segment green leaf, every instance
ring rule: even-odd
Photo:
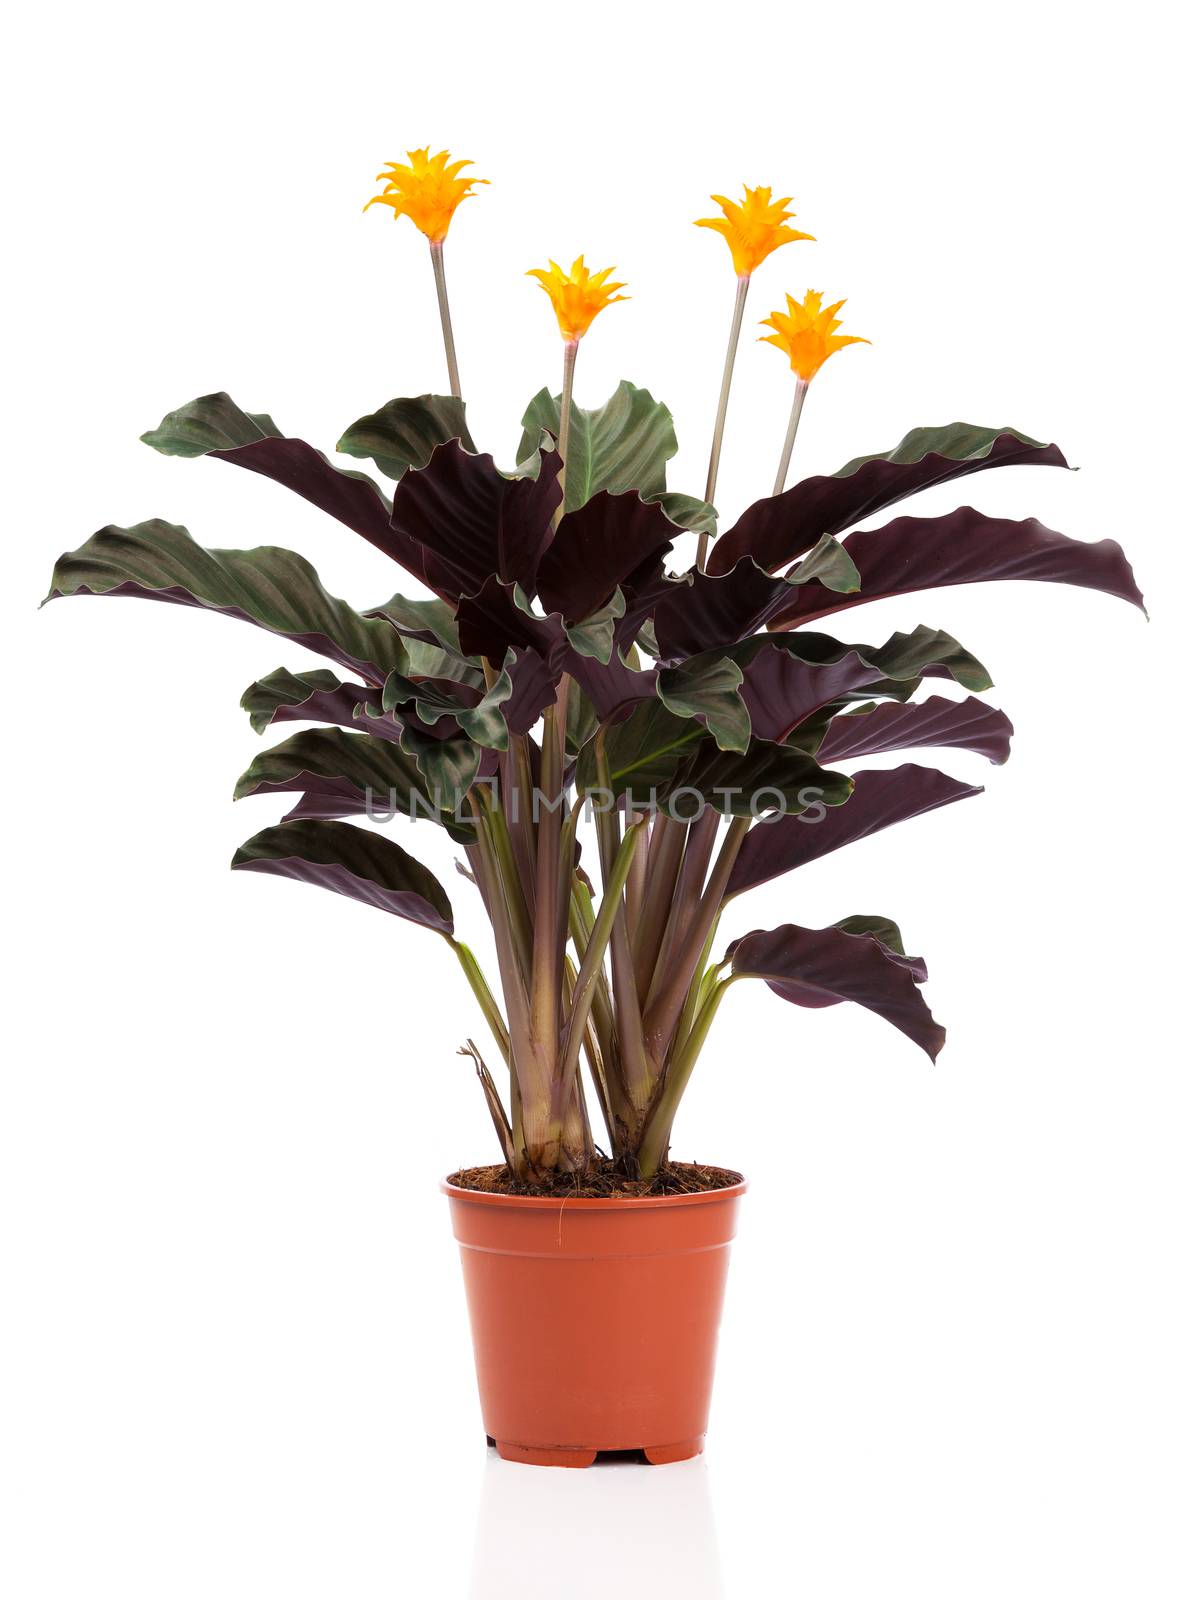
[[[616,494],[635,489],[645,498],[659,498],[666,490],[665,465],[678,449],[671,413],[647,391],[623,380],[605,405],[593,411],[571,406],[569,446],[565,480],[565,510],[574,512],[601,490]],[[522,419],[524,430],[517,457],[518,466],[530,474],[537,472],[542,450],[554,447],[547,435],[559,435],[560,398],[543,389],[531,401]],[[684,497],[677,509],[686,510]]]
[[[785,577],[787,582],[799,584],[816,582],[833,591],[843,593],[857,592],[861,585],[858,571],[846,550],[833,536],[826,534]]]
[[[626,720],[607,729],[603,736],[604,754],[607,766],[606,785],[617,798],[629,793],[643,803],[671,782],[688,752],[703,740],[706,730],[695,718],[676,716],[658,700],[648,700],[639,705]],[[594,739],[581,750],[576,767],[576,783],[581,792],[601,788]]]
[[[408,469],[424,468],[437,446],[455,437],[466,450],[475,452],[476,448],[467,429],[465,403],[457,397],[425,394],[417,397],[391,400],[374,413],[362,417],[348,427],[335,447],[339,452],[361,459],[370,459],[386,477],[398,480]]]
[[[428,642],[432,642],[479,670],[479,663],[464,656],[460,643],[458,627],[453,609],[444,600],[411,598],[396,594],[385,603],[366,612],[367,616],[382,616],[394,624],[402,634],[409,636],[428,636]]]
[[[241,698],[240,705],[248,714],[254,731],[261,733],[271,725],[282,708],[304,705],[313,695],[330,695],[342,688],[341,680],[330,671],[321,668],[295,674],[284,668],[280,668],[251,684]]]
[[[269,437],[282,437],[269,415],[245,413],[224,391],[200,397],[165,416],[157,428],[141,435],[141,440],[163,454],[191,458],[200,457],[212,451],[235,448]]]
[[[154,519],[128,528],[108,526],[56,563],[48,599],[79,594],[129,595],[202,608],[249,621],[337,661],[379,684],[390,670],[406,670],[407,652],[395,628],[383,618],[363,616],[343,601],[327,594],[311,564],[295,552],[271,545],[249,550],[208,550],[195,542],[185,528]]]
[[[1028,436],[1013,428],[991,428],[958,422],[938,427],[922,427],[910,430],[892,451],[872,454],[853,459],[835,473],[833,477],[848,477],[870,462],[884,462],[903,465],[919,463],[930,455],[960,463],[988,459],[999,443],[1014,441],[1037,452],[1051,452],[1054,447]]]
[[[611,660],[614,646],[616,621],[625,613],[626,603],[622,590],[617,586],[610,600],[601,609],[577,623],[563,623],[564,631],[573,648],[584,656],[593,658],[607,666]]]
[[[379,814],[392,810],[412,817],[438,821],[453,838],[466,843],[475,837],[473,830],[452,815],[452,789],[436,792],[425,782],[413,756],[393,742],[337,728],[318,728],[303,731],[260,753],[238,780],[234,792],[235,801],[253,795],[275,793],[303,793],[317,804],[320,814],[355,815],[369,811]]]
[[[667,491],[648,497],[660,504],[667,517],[681,530],[696,533],[701,532],[713,536],[717,533],[718,513],[714,506],[693,496],[671,491]]]
[[[315,884],[449,936],[454,930],[453,914],[446,892],[433,874],[398,845],[374,832],[337,821],[309,820],[283,824],[260,832],[241,846],[230,863],[233,869],[259,871]]]
[[[500,750],[508,750],[508,732],[504,717],[499,708],[512,695],[513,685],[509,672],[504,668],[475,706],[448,689],[444,682],[427,680],[418,681],[397,672],[389,675],[383,688],[382,710],[395,713],[408,704],[412,705],[419,720],[432,727],[445,717],[452,717],[463,731],[480,746]],[[515,658],[512,652],[507,652],[507,663],[511,666]]]
[[[702,658],[660,671],[657,680],[657,692],[665,706],[678,717],[692,717],[702,722],[721,750],[742,752],[747,749],[751,736],[751,717],[739,691],[744,672],[728,656]]]
[[[677,783],[663,799],[663,808],[684,819],[691,814],[687,804],[678,799],[679,795],[700,794],[705,802],[725,815],[757,817],[770,813],[785,817],[796,816],[816,807],[842,807],[853,791],[852,779],[819,766],[810,756],[792,746],[753,740],[743,754],[720,751],[711,744],[702,744],[677,775]]]
[[[437,739],[408,724],[403,724],[400,747],[412,753],[428,790],[452,800],[455,808],[476,779],[480,758],[477,746],[467,738]]]
[[[872,937],[889,950],[909,961],[917,959],[906,955],[900,929],[894,921],[885,917],[873,915],[851,915],[830,925],[836,930],[854,935]]]

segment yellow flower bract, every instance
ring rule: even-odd
[[[391,206],[397,216],[407,216],[433,244],[441,243],[447,235],[453,216],[460,202],[471,197],[474,184],[489,181],[459,175],[471,162],[466,160],[451,162],[449,151],[443,150],[432,156],[429,147],[408,152],[406,162],[387,162],[375,181],[386,184],[383,191],[372,198],[364,209],[374,204]]]
[[[840,300],[823,309],[821,291],[808,290],[803,303],[786,294],[788,313],[774,312],[760,324],[774,328],[774,333],[761,338],[788,354],[793,372],[805,383],[811,381],[825,361],[837,350],[855,343],[870,343],[866,339],[854,336],[838,335],[835,330],[842,325],[837,315],[846,302]]]
[[[751,188],[744,185],[744,200],[737,202],[720,195],[710,196],[725,214],[720,218],[699,219],[695,225],[714,230],[723,236],[730,249],[736,274],[742,278],[749,277],[772,251],[788,243],[800,240],[812,240],[814,236],[791,228],[786,220],[795,214],[787,210],[792,201],[790,197],[772,201],[770,187]]]
[[[568,273],[551,260],[547,269],[532,269],[526,275],[536,278],[551,300],[563,339],[568,343],[579,340],[587,331],[595,317],[608,305],[629,298],[615,292],[627,286],[623,283],[607,281],[615,268],[610,267],[593,274],[586,268],[582,254],[573,263]]]

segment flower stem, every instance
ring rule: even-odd
[[[567,456],[570,434],[570,416],[572,403],[574,370],[579,344],[578,339],[565,342],[559,430],[557,448],[561,464],[559,482],[564,496],[555,519],[561,516],[565,499],[567,469]]]
[[[736,294],[712,442],[704,500],[713,505],[716,489],[726,417],[744,307],[750,282],[750,277],[740,276],[737,280]],[[706,531],[699,533],[696,556],[696,565],[701,568],[705,563],[709,540]]]
[[[442,328],[451,394],[457,398],[461,398],[461,391],[445,276],[443,252],[443,240],[431,242],[430,248]]]
[[[774,486],[773,495],[780,495],[783,491],[799,425],[802,410],[809,385],[807,381],[798,379],[795,389],[785,440]]]

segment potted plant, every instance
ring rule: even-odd
[[[627,382],[596,410],[574,403],[574,374],[581,338],[624,286],[583,263],[535,269],[563,335],[562,386],[529,402],[515,469],[504,472],[473,443],[462,397],[444,273],[444,243],[455,211],[477,183],[445,152],[416,151],[388,168],[377,201],[410,218],[430,242],[451,392],[390,401],[346,428],[337,450],[374,463],[393,494],[217,393],[180,407],[143,438],[163,454],[211,457],[268,477],[328,512],[404,568],[415,590],[361,611],[325,592],[309,563],[288,549],[206,550],[167,522],[104,528],[57,563],[49,595],[130,595],[229,613],[327,658],[330,667],[283,666],[250,685],[241,701],[257,731],[290,722],[313,724],[263,751],[239,779],[236,794],[294,797],[284,820],[246,841],[231,865],[327,887],[425,929],[447,943],[472,991],[501,1066],[467,1043],[497,1137],[497,1163],[455,1171],[445,1185],[464,1260],[486,1429],[506,1457],[584,1465],[600,1450],[642,1449],[651,1461],[677,1460],[702,1448],[729,1239],[744,1182],[737,1172],[671,1161],[672,1122],[726,994],[751,978],[798,1006],[867,1006],[935,1058],[945,1038],[920,993],[926,970],[886,916],[854,915],[819,929],[788,924],[719,941],[720,919],[748,890],[892,824],[981,792],[925,764],[854,772],[860,758],[942,745],[1005,761],[1012,724],[976,695],[991,685],[983,665],[950,635],[923,626],[875,645],[836,637],[819,623],[885,595],[1002,578],[1080,584],[1141,605],[1128,562],[1115,542],[1080,543],[1042,526],[962,510],[851,532],[859,523],[928,486],[1014,463],[1065,467],[1061,450],[1013,430],[957,424],[913,430],[896,448],[784,487],[809,386],[832,353],[854,343],[815,290],[766,319],[796,378],[774,487],[716,539],[715,494],[733,366],[751,275],[772,252],[809,236],[790,227],[789,203],[759,187],[700,224],[725,237],[737,290],[703,498],[666,488],[675,437],[668,409]],[[459,936],[445,887],[399,842],[358,822],[396,816],[443,828],[456,845],[473,909],[491,925],[499,982],[495,988]],[[923,695],[931,679],[969,693]]]

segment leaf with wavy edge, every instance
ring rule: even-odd
[[[808,811],[801,818],[785,817],[761,822],[750,831],[740,849],[728,885],[729,897],[769,881],[901,821],[983,792],[981,787],[964,784],[935,769],[907,763],[891,771],[860,771],[853,774],[853,793],[838,809],[827,808],[820,819]]]
[[[309,820],[286,823],[260,832],[240,846],[231,863],[232,869],[263,872],[317,885],[441,933],[452,935],[454,924],[450,902],[441,884],[428,869],[391,841],[371,831],[337,821]]]
[[[683,820],[696,814],[684,797],[696,794],[709,806],[727,816],[758,817],[772,811],[789,819],[818,806],[842,808],[852,791],[852,780],[845,775],[822,768],[812,757],[790,745],[767,743],[753,738],[744,753],[721,751],[712,743],[702,742],[678,771],[670,791],[661,798],[662,808]]]
[[[551,538],[553,516],[558,506],[557,461],[547,465],[537,478],[511,478],[500,473],[490,455],[469,453],[454,439],[437,447],[426,467],[406,473],[394,492],[390,526],[397,536],[427,551],[430,560],[446,564],[457,576],[448,600],[477,592],[491,575],[519,583],[531,594],[538,563]]]
[[[756,501],[717,542],[707,566],[712,575],[726,574],[745,555],[770,573],[811,547],[824,533],[838,535],[860,521],[921,490],[976,472],[1012,464],[1068,466],[1058,446],[1041,443],[1013,429],[990,429],[960,422],[941,427],[913,429],[891,452],[854,459],[833,476],[817,476],[802,481],[780,495]]]
[[[859,570],[862,585],[857,593],[839,597],[815,583],[799,587],[788,606],[768,624],[775,630],[791,630],[841,610],[897,594],[987,581],[1020,580],[1063,583],[1097,590],[1145,608],[1127,559],[1116,541],[1081,542],[1049,529],[1033,518],[1019,521],[989,517],[966,506],[946,516],[932,519],[901,517],[880,529],[849,534],[844,546]]]
[[[909,970],[917,983],[928,981],[927,965],[922,958],[909,956],[905,952],[901,930],[893,920],[879,915],[862,915],[856,914],[838,920],[830,926],[842,932],[856,935],[872,937]]]
[[[460,730],[475,742],[487,748],[505,751],[508,747],[508,733],[505,718],[501,709],[513,692],[513,681],[507,668],[513,664],[507,653],[506,665],[482,695],[462,685],[427,679],[416,680],[396,672],[389,675],[383,688],[382,705],[384,710],[398,715],[408,705],[413,706],[419,721],[432,727],[446,717],[452,719]]]
[[[379,686],[389,671],[406,666],[406,651],[394,627],[383,619],[365,617],[324,590],[313,567],[295,552],[270,545],[251,550],[208,550],[194,541],[186,529],[156,519],[127,528],[109,526],[96,533],[78,550],[64,554],[56,564],[47,600],[67,595],[125,595],[192,606],[249,621],[341,663]]]
[[[849,1001],[869,1009],[900,1030],[934,1061],[945,1041],[945,1029],[935,1021],[918,989],[915,972],[876,937],[836,927],[809,929],[787,923],[775,929],[755,931],[734,942],[726,952],[735,976],[763,979],[777,996],[812,1009]]]
[[[603,665],[610,664],[616,646],[617,624],[628,607],[622,590],[618,585],[605,604],[580,622],[564,623],[564,632],[571,645],[579,654],[593,658]]]
[[[237,447],[269,437],[283,437],[267,414],[253,414],[242,411],[226,392],[218,392],[203,396],[166,415],[157,428],[141,435],[141,441],[163,454],[187,458],[195,458],[219,450]]]
[[[679,717],[692,717],[701,722],[721,750],[742,753],[747,750],[752,734],[752,722],[740,687],[744,681],[744,674],[734,660],[724,655],[665,669],[658,673],[656,685],[657,694],[668,709]]]
[[[330,671],[318,669],[297,673],[280,668],[251,684],[241,697],[240,704],[248,713],[253,729],[260,734],[274,723],[293,721],[323,722],[354,729],[373,689],[360,684],[342,682]],[[389,717],[379,722],[364,722],[364,730],[397,743],[398,727]]]
[[[445,601],[438,599],[424,599],[396,594],[378,607],[369,608],[364,614],[368,616],[381,616],[392,622],[402,636],[435,645],[461,660],[480,675],[480,661],[465,657],[460,645],[458,629],[453,608]]]
[[[262,427],[270,420],[242,412],[226,394],[200,398],[169,414],[158,428],[141,437],[163,453],[192,456],[207,455],[264,476],[286,487],[346,525],[439,594],[455,599],[461,590],[461,577],[451,562],[391,526],[391,504],[372,479],[359,472],[338,470],[325,455],[302,440],[283,437]],[[217,402],[211,422],[211,402]]]
[[[408,470],[426,467],[435,447],[456,438],[466,450],[475,453],[476,449],[467,427],[465,403],[459,397],[425,394],[416,397],[392,399],[373,413],[361,417],[347,428],[337,443],[336,451],[358,459],[369,459],[386,477],[397,480]]]
[[[903,749],[923,747],[960,748],[984,756],[994,764],[1004,763],[1009,757],[1013,726],[1007,715],[973,696],[956,703],[934,695],[921,703],[907,705],[887,704],[860,708],[834,717],[811,752],[823,763],[846,760]],[[793,743],[798,743],[795,729]]]
[[[726,648],[756,632],[793,603],[802,585],[819,586],[845,595],[858,591],[861,577],[846,548],[826,534],[796,567],[782,577],[768,574],[749,557],[742,558],[731,571],[720,576],[695,571],[688,581],[668,585],[653,611],[654,630],[660,653],[667,658],[683,658],[716,648]]]
[[[672,527],[660,508],[642,499],[634,490],[621,493],[600,493],[578,509],[566,513],[538,566],[538,595],[547,612],[559,614],[568,624],[581,622],[608,604],[618,586],[640,589],[664,580],[663,558],[672,548]]]
[[[303,731],[260,753],[236,782],[234,800],[261,794],[296,793],[305,797],[285,821],[296,815],[322,818],[374,814],[379,817],[391,812],[438,822],[457,841],[472,842],[475,832],[451,813],[451,789],[437,794],[424,781],[413,756],[388,740],[331,727]]]
[[[742,643],[729,653],[743,670],[742,694],[757,738],[779,742],[827,706],[862,692],[877,693],[890,682],[913,686],[922,678],[944,676],[973,691],[991,687],[991,680],[983,665],[947,633],[921,626],[906,634],[897,631],[882,647],[844,643],[823,634],[797,632],[775,636],[765,635]]]
[[[572,404],[566,480],[565,509],[576,510],[599,492],[622,493],[633,488],[647,501],[659,504],[678,531],[716,533],[717,509],[700,499],[666,489],[666,464],[678,449],[670,410],[644,390],[622,380],[605,405],[593,411]],[[561,397],[543,389],[532,400],[521,420],[524,429],[517,456],[518,468],[533,475],[554,448],[559,433]]]

